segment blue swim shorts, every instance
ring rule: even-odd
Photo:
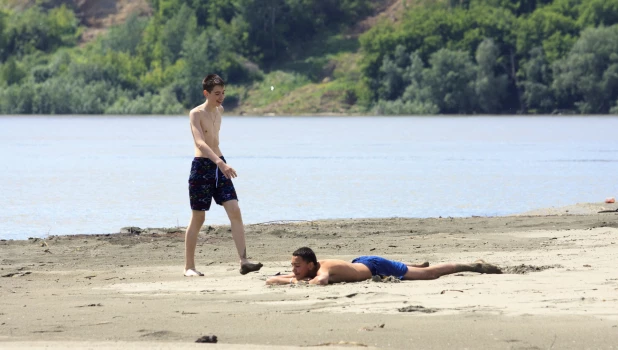
[[[189,193],[191,209],[198,211],[208,211],[210,207],[213,198],[218,205],[222,205],[222,203],[231,200],[238,200],[236,192],[231,179],[226,178],[216,164],[207,158],[195,157],[192,163],[189,179]],[[225,162],[224,156],[220,158]]]
[[[408,266],[403,263],[386,259],[378,256],[362,256],[353,260],[352,263],[361,263],[368,267],[373,275],[386,276],[394,276],[400,279],[403,279],[404,275],[408,272]]]

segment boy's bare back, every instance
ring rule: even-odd
[[[334,259],[319,260],[320,267],[318,270],[317,275],[324,274],[328,274],[329,283],[348,282],[355,282],[370,279],[372,276],[371,272],[365,265],[357,263],[351,263],[346,261]]]

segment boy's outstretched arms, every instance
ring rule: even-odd
[[[273,276],[267,279],[266,282],[267,285],[279,285],[292,284],[295,279],[293,274],[288,274],[290,275],[283,275]]]
[[[279,285],[296,284],[303,283],[308,284],[323,285],[327,285],[329,281],[329,277],[328,273],[323,273],[318,275],[312,279],[309,278],[300,280],[300,281],[296,279],[295,275],[292,274],[284,275],[273,276],[267,279],[266,282],[267,285]]]

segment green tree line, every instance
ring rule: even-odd
[[[376,2],[366,0],[150,0],[152,17],[130,16],[127,21],[86,44],[78,42],[83,30],[73,10],[66,6],[45,6],[46,0],[39,0],[36,5],[18,11],[5,6],[0,12],[0,114],[179,114],[202,102],[201,77],[214,71],[236,86],[253,84],[264,79],[265,74],[290,65],[286,64],[307,51],[309,45],[320,45],[321,38],[342,33],[372,13]],[[460,114],[573,113],[596,114],[618,113],[618,0],[403,0],[407,7],[396,22],[384,20],[359,37],[360,68],[353,88],[346,88],[346,96],[369,113],[388,114]],[[232,87],[228,91],[227,103],[239,103],[239,92]],[[309,82],[318,79],[313,73],[298,71]]]
[[[55,7],[45,6],[46,0],[39,0],[36,5],[19,12],[6,7],[0,13],[0,114],[50,114],[71,113],[94,114],[104,113],[119,114],[167,114],[180,113],[202,102],[201,78],[209,72],[215,72],[235,84],[251,83],[262,78],[264,70],[286,61],[302,48],[302,44],[325,32],[335,32],[369,14],[372,9],[370,0],[151,0],[153,15],[147,18],[132,16],[122,25],[111,28],[108,33],[83,46],[77,45],[82,29],[73,11],[65,6]],[[227,101],[234,102],[233,90]]]
[[[381,23],[361,37],[363,76],[371,94],[367,99],[374,102],[379,114],[425,114],[444,113],[461,114],[570,113],[597,114],[618,113],[618,0],[518,0],[455,0],[445,3],[430,3],[408,10],[399,23]]]

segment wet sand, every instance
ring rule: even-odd
[[[199,239],[195,262],[206,277],[183,278],[184,228],[125,230],[132,232],[104,235],[57,236],[19,241],[0,241],[0,348],[92,348],[177,349],[203,348],[238,349],[338,348],[441,349],[488,348],[511,349],[616,349],[618,340],[618,212],[597,214],[598,210],[618,210],[617,204],[585,203],[562,208],[550,208],[508,217],[433,218],[419,219],[403,218],[278,222],[246,226],[249,257],[265,264],[260,272],[241,276],[228,226],[204,226]],[[370,254],[413,263],[470,262],[480,258],[503,267],[505,275],[456,274],[429,281],[343,283],[325,286],[266,286],[263,281],[272,274],[289,272],[290,252],[301,246],[311,246],[320,259],[335,258],[348,260]],[[197,338],[216,334],[218,344],[197,344]]]

